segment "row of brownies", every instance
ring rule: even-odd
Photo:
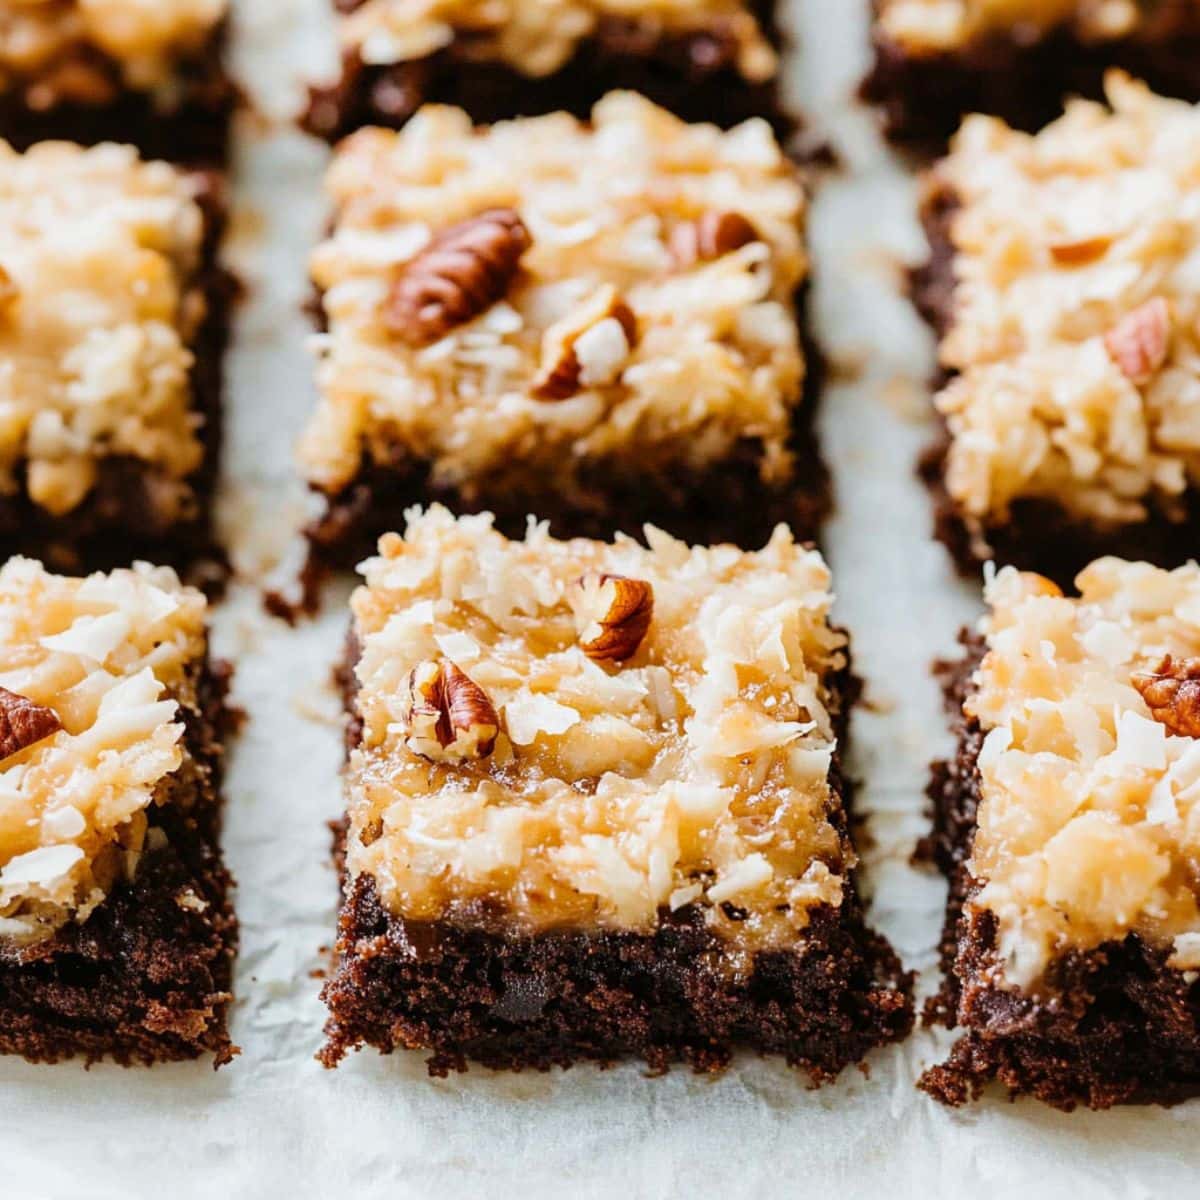
[[[772,97],[780,45],[768,6],[716,0],[691,6],[576,3],[489,15],[448,0],[423,23],[387,0],[342,7],[345,78],[314,95],[308,124],[331,135],[371,120],[339,146],[328,178],[335,220],[312,265],[322,304],[318,407],[300,452],[323,511],[308,529],[315,564],[364,566],[342,678],[347,710],[346,816],[336,843],[343,895],[324,1062],[363,1044],[431,1049],[430,1068],[548,1066],[631,1055],[715,1070],[741,1045],[777,1054],[823,1080],[912,1028],[911,977],[862,917],[843,757],[857,685],[815,537],[830,494],[813,435],[813,373],[804,328],[806,194],[775,136],[789,128]],[[1036,137],[976,115],[928,178],[925,209],[933,251],[915,295],[941,336],[943,437],[926,462],[944,540],[972,573],[989,560],[988,613],[946,678],[961,750],[935,771],[933,855],[952,880],[936,1015],[967,1032],[922,1086],[956,1104],[993,1079],[1058,1105],[1180,1098],[1200,1086],[1200,746],[1200,570],[1192,564],[1200,411],[1195,264],[1200,247],[1200,112],[1114,74],[1107,104],[1082,100]],[[172,568],[213,578],[209,508],[219,427],[220,360],[232,289],[217,262],[229,86],[191,89],[218,62],[224,4],[194,0],[105,42],[80,3],[38,6],[47,58],[6,72],[16,127],[92,140],[118,119],[152,156],[172,121],[190,162],[172,166],[114,145],[6,149],[0,175],[0,437],[6,481],[0,525],[0,1049],[38,1060],[110,1054],[126,1062],[234,1053],[225,1027],[236,927],[217,847],[227,671],[207,658],[205,598]],[[883,3],[878,34],[908,17],[973,46],[972,4]],[[77,62],[113,88],[53,92]]]

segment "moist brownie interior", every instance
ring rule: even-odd
[[[402,126],[425,102],[460,106],[478,123],[564,111],[585,119],[600,97],[615,89],[634,90],[690,121],[714,121],[728,128],[756,115],[768,120],[782,139],[795,127],[780,105],[777,59],[782,45],[773,0],[706,0],[684,6],[648,0],[639,5],[608,0],[558,0],[548,4],[494,6],[486,13],[470,0],[441,0],[416,22],[406,6],[393,0],[338,0],[343,75],[333,86],[314,89],[305,125],[317,135],[334,139],[365,125]]]

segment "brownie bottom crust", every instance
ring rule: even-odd
[[[814,540],[832,502],[830,479],[811,431],[805,431],[795,447],[796,477],[791,487],[775,489],[764,484],[759,474],[760,448],[751,441],[741,444],[734,455],[701,474],[682,472],[672,476],[637,473],[635,466],[589,479],[589,504],[551,491],[523,492],[484,487],[469,493],[431,483],[429,464],[409,460],[393,466],[368,465],[345,490],[331,495],[320,493],[325,511],[306,528],[314,565],[347,570],[374,553],[380,535],[404,526],[404,513],[410,506],[441,503],[458,515],[487,511],[495,515],[497,528],[510,537],[522,537],[529,514],[548,521],[553,536],[610,539],[618,530],[636,537],[649,522],[690,543],[731,542],[746,548],[761,548],[779,522],[787,523],[800,540]]]
[[[221,664],[205,667],[199,679],[200,708],[182,710],[192,769],[172,781],[165,802],[150,813],[149,845],[162,844],[143,853],[134,880],[119,884],[82,924],[65,927],[48,940],[18,954],[0,955],[0,1053],[20,1055],[32,1062],[53,1062],[78,1055],[90,1063],[108,1056],[125,1066],[191,1059],[210,1053],[218,1067],[236,1055],[226,1025],[238,926],[229,896],[232,882],[219,854],[223,738],[232,721],[224,703],[229,670]]]
[[[476,123],[489,124],[506,119],[565,111],[587,120],[595,103],[612,90],[633,90],[688,121],[715,123],[727,129],[755,116],[767,119],[782,142],[788,140],[797,127],[782,106],[777,79],[754,83],[742,76],[736,66],[737,44],[720,28],[683,36],[641,32],[634,24],[613,19],[601,23],[595,34],[581,42],[568,64],[548,76],[530,77],[504,63],[480,59],[469,38],[425,58],[394,65],[369,65],[353,50],[344,58],[341,81],[330,87],[313,89],[303,127],[317,136],[333,141],[365,125],[401,128],[424,103],[450,104],[464,109]],[[782,41],[774,16],[774,0],[756,0],[752,7],[768,40],[779,50]]]
[[[1117,525],[1100,524],[1077,516],[1053,501],[1034,497],[1014,501],[1005,522],[970,522],[945,486],[946,459],[951,441],[944,422],[939,436],[920,459],[918,472],[933,499],[935,536],[948,550],[958,571],[967,578],[977,578],[984,563],[991,561],[1041,573],[1067,590],[1081,571],[1099,556],[1112,555],[1171,568],[1195,558],[1200,541],[1200,492],[1193,490],[1183,497],[1178,511],[1170,515],[1155,509],[1142,521]],[[913,303],[939,339],[944,338],[954,324],[955,270],[951,227],[960,202],[951,187],[931,190],[922,203],[922,219],[930,247],[930,258],[909,276]],[[934,380],[934,388],[943,387],[950,377],[943,374]]]
[[[1135,934],[1088,951],[1065,954],[1052,963],[1045,977],[1053,998],[1039,999],[989,982],[996,955],[998,930],[992,913],[968,911],[967,902],[980,886],[968,869],[980,798],[978,758],[984,735],[977,722],[964,718],[962,704],[972,689],[971,678],[985,650],[979,637],[964,635],[967,651],[963,660],[941,665],[947,705],[957,725],[958,749],[955,759],[935,764],[928,794],[933,802],[934,831],[923,848],[948,878],[950,889],[941,947],[943,988],[926,1009],[926,1019],[965,1029],[946,1062],[925,1071],[918,1086],[941,1102],[956,1106],[978,1098],[988,1084],[998,1080],[1013,1096],[1028,1095],[1068,1112],[1080,1103],[1097,1110],[1129,1102],[1170,1104],[1200,1094],[1200,980],[1166,966],[1170,950],[1149,945]]]
[[[719,947],[695,906],[667,915],[653,934],[563,931],[527,936],[449,922],[409,922],[385,911],[371,879],[361,876],[352,884],[340,921],[337,970],[322,993],[331,1013],[321,1061],[334,1067],[349,1050],[367,1044],[385,1053],[400,1048],[432,1050],[428,1067],[432,1076],[465,1069],[468,1059],[499,1069],[547,1069],[586,1060],[608,1063],[627,1057],[641,1058],[657,1071],[681,1061],[704,1073],[726,1067],[736,1045],[781,1056],[820,1083],[879,1045],[904,1038],[912,1024],[908,977],[883,939],[865,930],[853,899],[842,913],[824,909],[814,915],[805,952],[758,954],[748,978],[736,979],[718,969]]]
[[[960,52],[914,55],[890,39],[876,35],[874,67],[862,87],[863,98],[881,108],[886,132],[891,139],[935,152],[942,148],[966,115],[979,112],[998,116],[1015,128],[1034,132],[1062,114],[1068,96],[1101,98],[1105,71],[1118,66],[1148,83],[1159,94],[1200,101],[1200,28],[1193,27],[1155,40],[1122,40],[1090,45],[1063,31],[1030,45],[1000,35],[982,39]]]
[[[198,288],[205,297],[206,315],[190,347],[195,360],[191,371],[192,409],[203,419],[198,434],[204,451],[201,466],[187,481],[195,501],[184,516],[164,511],[158,495],[161,484],[146,462],[126,455],[101,459],[95,485],[78,507],[63,515],[51,514],[30,499],[25,482],[25,463],[17,467],[14,491],[0,494],[0,562],[17,555],[37,558],[53,571],[65,574],[83,574],[127,566],[138,559],[176,568],[190,582],[211,594],[219,592],[228,574],[227,559],[215,540],[212,508],[222,441],[224,359],[230,337],[233,309],[240,290],[239,282],[219,262],[219,247],[227,221],[224,185],[217,172],[205,171],[205,191],[198,197],[207,221]]]

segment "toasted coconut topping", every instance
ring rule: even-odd
[[[471,59],[499,60],[533,78],[548,75],[566,65],[580,43],[608,24],[646,38],[704,35],[714,40],[731,63],[747,80],[760,81],[772,78],[778,67],[776,55],[763,33],[746,0],[537,0],[494,0],[484,5],[475,0],[366,0],[342,19],[341,41],[370,65],[390,65],[428,57],[461,39],[468,39]]]
[[[854,856],[831,816],[840,804],[828,781],[836,745],[831,676],[846,665],[846,638],[828,624],[829,573],[818,552],[798,547],[781,526],[765,549],[750,554],[728,546],[692,549],[649,527],[647,542],[558,541],[534,524],[524,541],[507,541],[484,516],[460,518],[435,508],[411,514],[405,538],[387,535],[353,600],[363,734],[348,770],[348,869],[373,876],[385,905],[408,919],[438,919],[483,902],[526,930],[568,925],[647,930],[669,909],[697,903],[713,929],[742,947],[793,944],[816,905],[837,905]],[[637,653],[621,662],[595,662],[580,639],[582,579],[640,584],[628,613],[648,614]],[[450,711],[435,687],[449,660],[486,699],[490,754],[450,756]],[[413,742],[414,708],[422,741]]]
[[[482,494],[554,489],[566,499],[587,497],[606,470],[704,471],[748,441],[762,445],[761,470],[767,482],[787,481],[793,468],[789,442],[805,369],[793,301],[808,269],[802,240],[806,208],[803,188],[764,123],[752,121],[730,132],[684,123],[632,93],[613,93],[597,106],[590,126],[561,113],[473,130],[465,113],[446,107],[427,107],[401,132],[365,129],[342,143],[327,182],[337,209],[333,236],[314,254],[314,277],[323,294],[330,331],[317,339],[321,404],[300,449],[308,479],[329,493],[344,489],[363,466],[411,459],[431,463],[433,483]],[[712,230],[704,245],[718,256],[680,262],[672,248],[680,227],[735,211],[745,226]],[[443,242],[449,230],[456,245],[452,264]],[[412,318],[421,307],[434,320]]]
[[[1074,101],[1063,118],[1032,138],[987,117],[970,117],[934,177],[938,188],[948,186],[961,203],[951,225],[957,282],[953,326],[941,345],[941,362],[956,375],[936,400],[950,431],[946,486],[966,516],[979,527],[1004,523],[1015,500],[1048,499],[1076,517],[1109,526],[1141,521],[1153,513],[1182,515],[1182,495],[1200,482],[1200,292],[1195,279],[1200,246],[1200,109],[1158,98],[1128,78],[1114,73],[1107,82],[1110,106]]]
[[[0,488],[11,493],[23,482],[32,502],[56,516],[73,511],[90,494],[105,458],[133,457],[153,466],[154,497],[165,523],[195,503],[187,477],[199,466],[203,453],[192,403],[190,342],[206,311],[196,278],[205,226],[192,177],[164,163],[141,163],[131,148],[107,144],[87,151],[66,143],[44,143],[20,155],[0,141]]]
[[[966,708],[987,733],[979,758],[982,797],[971,868],[982,888],[970,903],[995,913],[999,922],[999,951],[1004,977],[1021,987],[1035,983],[1051,960],[1071,950],[1088,950],[1135,932],[1157,947],[1200,937],[1195,866],[1200,857],[1200,568],[1193,564],[1171,572],[1106,557],[1089,566],[1077,579],[1080,597],[1065,597],[1036,577],[1007,568],[998,573],[986,591],[991,612],[982,624],[988,649]]]
[[[17,558],[0,568],[0,691],[3,695],[4,758],[0,762],[0,945],[37,941],[71,920],[84,921],[117,879],[133,875],[146,837],[148,809],[163,798],[170,779],[185,763],[178,704],[194,701],[194,668],[205,653],[205,597],[181,585],[173,570],[145,566],[77,579],[51,575],[37,562]]]

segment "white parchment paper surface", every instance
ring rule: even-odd
[[[333,1073],[315,1063],[323,1016],[315,973],[332,938],[336,890],[325,823],[340,810],[338,702],[328,680],[344,632],[346,588],[332,590],[320,619],[292,630],[262,613],[263,580],[293,571],[305,503],[291,451],[314,397],[305,318],[306,255],[323,227],[323,150],[290,129],[303,77],[333,70],[329,0],[237,0],[236,71],[259,108],[240,125],[233,259],[248,284],[230,367],[227,457],[220,512],[239,578],[215,617],[217,649],[237,662],[235,697],[251,717],[233,752],[227,788],[226,856],[238,879],[242,941],[232,1033],[243,1054],[218,1074],[204,1063],[140,1070],[0,1061],[0,1200],[223,1197],[441,1198],[742,1197],[1151,1197],[1200,1195],[1200,1105],[1065,1115],[995,1097],[964,1112],[947,1112],[912,1088],[918,1072],[945,1048],[945,1037],[922,1033],[817,1092],[780,1063],[743,1057],[720,1079],[699,1079],[682,1070],[652,1080],[636,1065],[517,1077],[475,1070],[450,1080],[427,1079],[422,1055],[359,1053]],[[923,791],[928,761],[949,745],[928,664],[979,609],[978,590],[955,582],[942,551],[929,540],[929,509],[911,466],[928,433],[923,382],[932,364],[928,337],[899,292],[903,262],[921,257],[913,175],[884,151],[852,93],[866,63],[866,0],[791,0],[784,4],[798,47],[787,71],[792,97],[838,148],[843,166],[820,183],[813,219],[819,332],[834,364],[821,422],[841,501],[826,540],[837,580],[839,618],[850,627],[870,700],[856,719],[854,762],[869,830],[863,847],[874,918],[930,990],[943,886],[907,864],[914,840],[925,830]]]

